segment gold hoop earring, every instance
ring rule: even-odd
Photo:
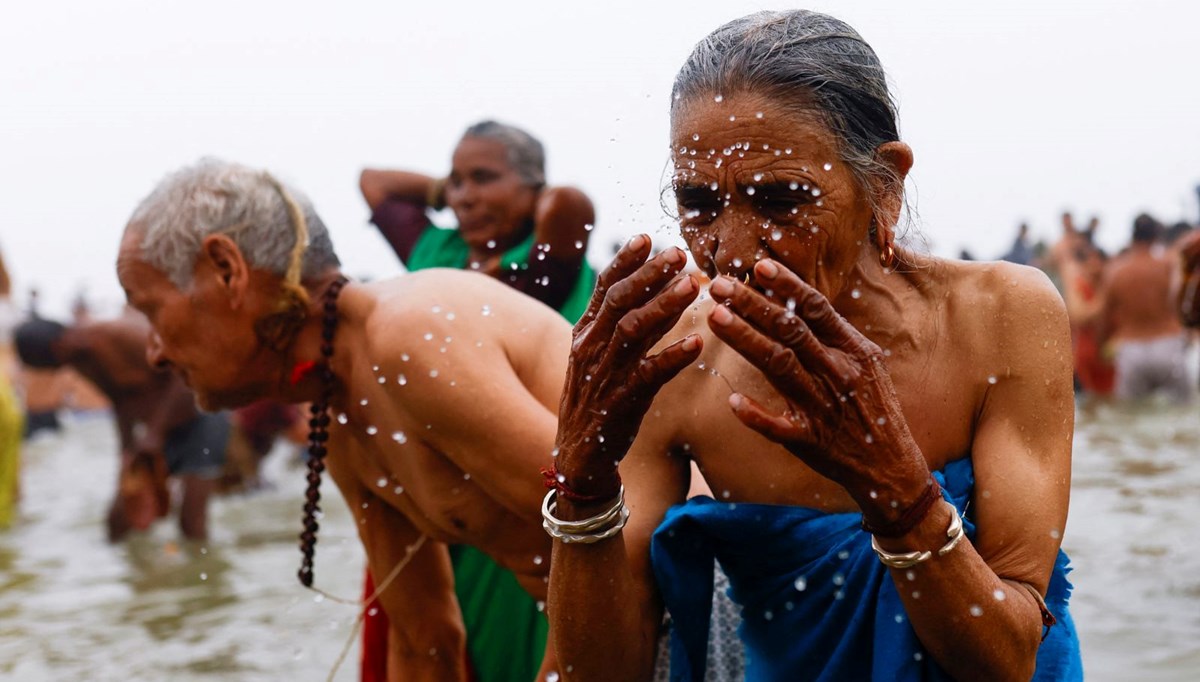
[[[892,243],[888,242],[885,248],[880,253],[880,263],[884,268],[889,270],[893,269],[896,260],[895,251]]]

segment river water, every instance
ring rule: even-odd
[[[0,680],[325,680],[355,627],[356,610],[306,591],[294,579],[300,556],[296,548],[304,475],[288,452],[275,452],[265,468],[274,488],[252,495],[217,499],[211,507],[211,540],[205,548],[180,545],[174,524],[161,521],[152,531],[112,547],[103,538],[103,517],[116,475],[115,439],[107,419],[70,420],[63,435],[40,438],[25,449],[22,512],[13,529],[0,535]],[[1198,680],[1200,672],[1200,410],[1145,406],[1135,409],[1101,406],[1080,409],[1077,427],[1071,512],[1063,543],[1075,564],[1073,611],[1080,632],[1088,680]],[[317,584],[333,594],[354,598],[360,588],[363,560],[352,522],[331,481],[322,486],[327,503],[316,560]],[[335,679],[356,680],[357,650],[354,646]]]

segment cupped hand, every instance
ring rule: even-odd
[[[588,309],[574,329],[572,346],[559,413],[557,469],[571,487],[583,494],[607,494],[616,491],[616,465],[625,456],[658,389],[701,354],[701,338],[690,334],[653,354],[649,352],[674,325],[698,293],[698,285],[690,275],[679,275],[687,261],[682,249],[670,248],[647,261],[651,246],[649,238],[640,234],[623,247],[600,277]]]
[[[782,413],[774,413],[750,397],[736,393],[730,396],[731,407],[741,422],[788,449],[818,473],[842,485],[867,513],[886,519],[920,495],[929,478],[928,466],[911,436],[884,361],[883,351],[838,314],[822,294],[773,260],[757,262],[753,275],[761,291],[725,276],[715,280],[710,289],[716,303],[708,318],[712,332],[757,367],[787,403]]]

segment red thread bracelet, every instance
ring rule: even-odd
[[[580,504],[592,504],[609,501],[615,498],[617,494],[586,495],[573,490],[565,481],[565,477],[558,472],[556,466],[541,469],[546,488],[555,490],[557,496],[572,502]],[[620,480],[618,475],[618,485]]]
[[[928,484],[918,499],[894,521],[886,522],[878,526],[868,522],[864,513],[861,525],[863,530],[877,537],[892,538],[900,537],[906,534],[918,525],[928,514],[934,503],[941,498],[941,487],[931,475]]]

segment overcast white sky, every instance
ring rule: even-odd
[[[395,257],[370,227],[356,185],[363,165],[404,167],[442,174],[461,130],[488,116],[525,126],[548,147],[550,183],[579,185],[596,200],[599,218],[590,256],[600,263],[613,240],[644,230],[664,242],[678,238],[659,204],[667,154],[667,105],[672,77],[695,42],[727,19],[778,5],[739,1],[455,3],[210,0],[202,2],[42,0],[0,4],[0,245],[21,293],[36,283],[52,311],[83,287],[110,305],[121,299],[113,268],[120,231],[135,205],[164,173],[207,154],[269,168],[306,190],[330,227],[348,273],[381,277],[400,272]],[[1053,237],[1063,208],[1102,217],[1101,242],[1112,247],[1124,243],[1133,214],[1146,209],[1169,221],[1198,215],[1194,187],[1200,180],[1200,5],[1189,1],[976,3],[820,0],[805,6],[833,14],[853,24],[880,54],[900,101],[901,133],[917,154],[912,185],[922,231],[936,253],[995,256],[1006,250],[1017,222],[1027,218],[1038,236]]]

